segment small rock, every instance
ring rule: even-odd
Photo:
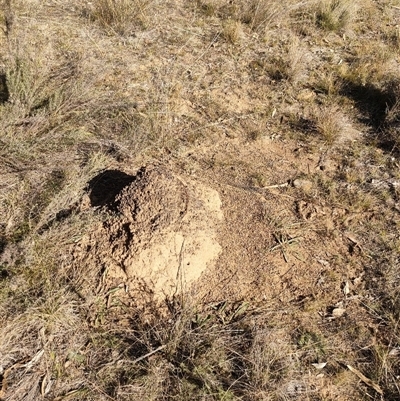
[[[311,181],[304,179],[296,179],[293,181],[293,185],[295,188],[299,188],[301,189],[305,192],[310,192],[313,186],[313,184]]]
[[[302,101],[307,101],[314,100],[316,96],[316,94],[314,91],[307,89],[303,89],[305,90],[300,91],[297,96],[297,100]]]
[[[332,313],[332,317],[334,318],[338,318],[342,316],[343,316],[346,311],[344,308],[337,308],[333,309]]]

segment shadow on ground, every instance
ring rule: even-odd
[[[390,82],[385,86],[381,88],[369,84],[365,85],[357,84],[350,82],[344,82],[343,88],[341,94],[353,100],[357,108],[361,114],[360,121],[372,128],[372,132],[369,138],[373,144],[377,145],[385,151],[400,153],[396,148],[398,147],[400,138],[400,82]]]
[[[6,75],[4,74],[0,74],[0,103],[4,103],[8,101],[9,99],[9,92],[7,84]]]

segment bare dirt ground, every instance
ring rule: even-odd
[[[275,0],[223,1],[96,0],[91,2],[68,1],[2,1],[0,64],[0,389],[0,400],[244,400],[398,400],[400,396],[400,260],[400,157],[400,2],[393,0],[366,1],[328,0],[279,2]]]

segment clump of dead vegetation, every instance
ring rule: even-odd
[[[329,30],[336,31],[343,30],[348,27],[349,27],[352,22],[356,16],[358,6],[357,2],[346,0],[323,0],[318,3],[316,10],[316,19],[317,25],[324,29]]]
[[[272,79],[280,81],[283,80],[295,84],[304,78],[306,68],[305,65],[306,62],[301,43],[298,37],[294,36],[289,38],[288,42],[283,47],[283,54],[278,57],[271,60],[267,68],[267,70]]]
[[[135,29],[145,27],[149,18],[149,14],[154,2],[150,0],[96,0],[91,4],[91,8],[87,12],[90,18],[98,22],[102,28],[112,33],[124,36],[134,35]]]
[[[400,83],[395,82],[390,89],[390,95],[391,105],[388,104],[385,113],[385,117],[382,129],[384,138],[393,144],[393,149],[394,153],[398,153],[400,144]]]

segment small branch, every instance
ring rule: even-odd
[[[154,350],[132,361],[128,360],[121,360],[117,362],[119,363],[126,363],[135,364],[145,359],[162,350],[166,348],[166,345],[161,345],[163,346],[160,346]]]
[[[362,381],[368,386],[374,389],[375,391],[381,395],[383,395],[383,391],[378,384],[377,384],[370,379],[368,378],[358,370],[350,365],[346,365],[349,370],[357,376],[358,376],[361,381]]]
[[[278,184],[267,186],[262,187],[262,189],[266,189],[277,188],[287,187],[289,184],[287,181],[286,183],[280,184]]]

